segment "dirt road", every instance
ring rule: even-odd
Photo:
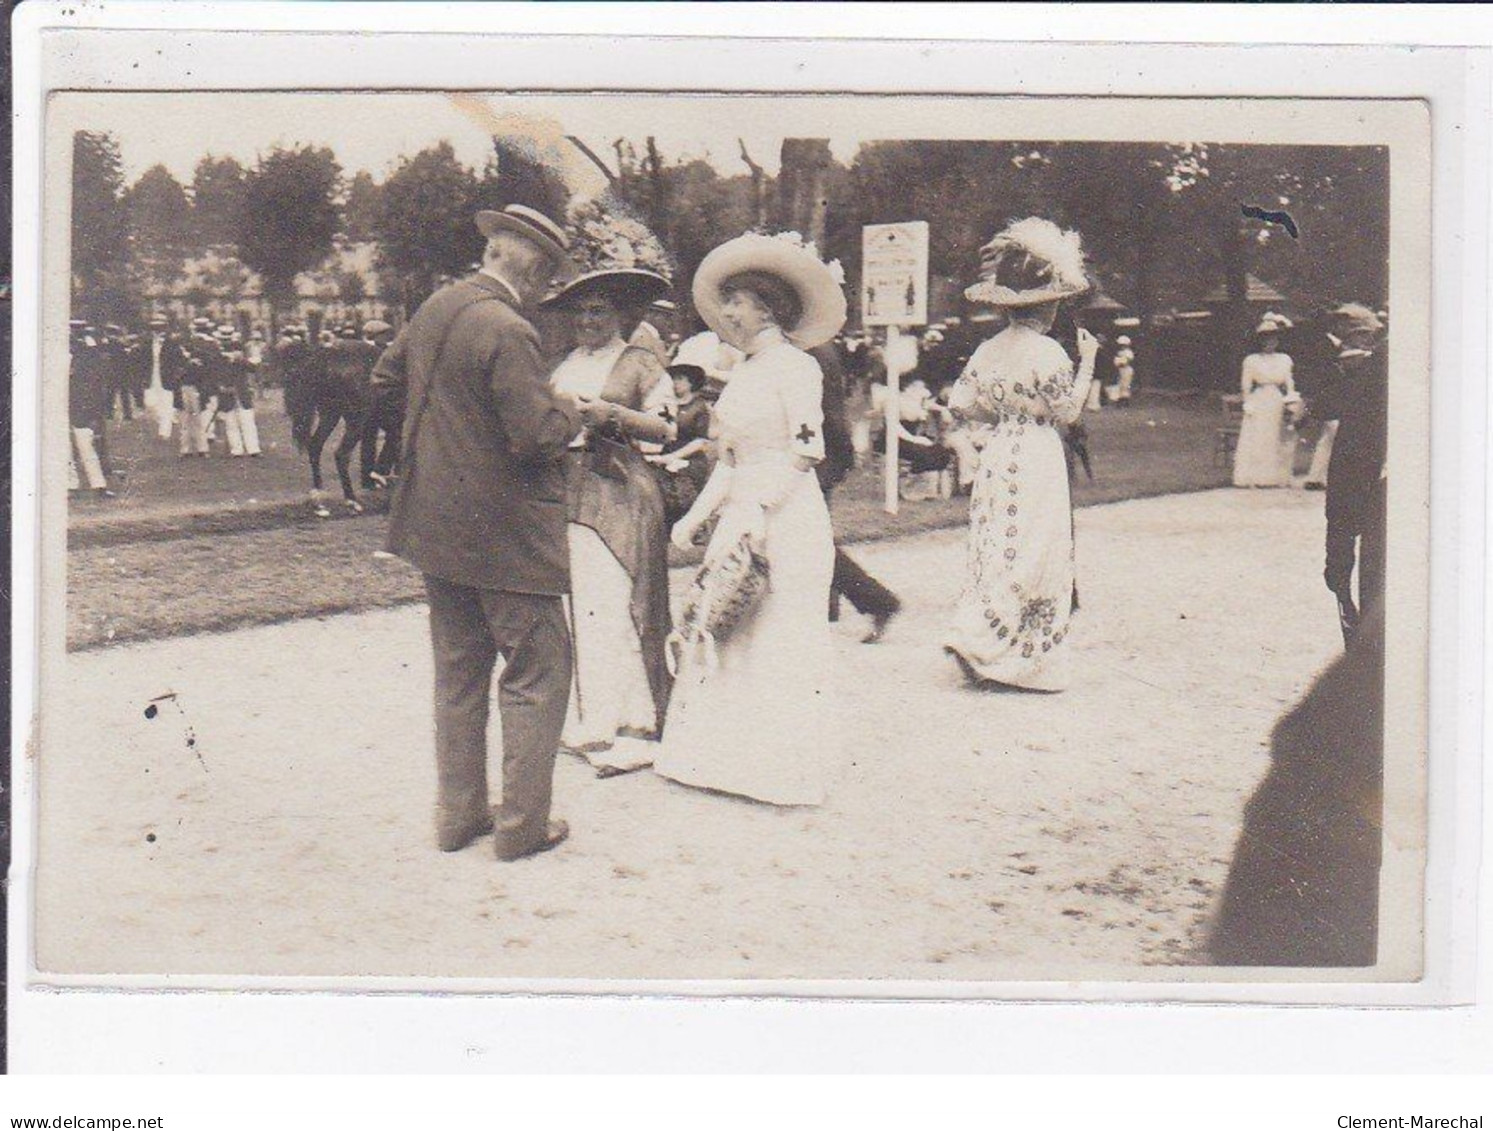
[[[599,782],[581,762],[561,760],[556,811],[572,823],[573,839],[557,852],[512,866],[494,862],[488,841],[451,857],[434,851],[431,834],[430,669],[424,607],[410,607],[74,654],[67,659],[66,715],[44,739],[38,910],[41,966],[58,971],[603,977],[1007,979],[1062,969],[1068,977],[1190,960],[1199,929],[1223,879],[1245,800],[1265,770],[1270,726],[1338,649],[1333,608],[1320,582],[1321,495],[1222,491],[1093,507],[1078,514],[1081,593],[1075,686],[1060,696],[971,693],[939,650],[941,625],[959,587],[963,534],[943,531],[857,549],[856,556],[906,597],[906,610],[882,645],[861,646],[856,622],[839,625],[837,660],[846,737],[839,777],[824,809],[783,811],[688,790],[645,773]]]

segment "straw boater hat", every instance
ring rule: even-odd
[[[1337,329],[1345,333],[1365,333],[1376,334],[1382,331],[1384,327],[1383,321],[1377,313],[1367,306],[1359,303],[1345,303],[1333,310],[1331,315]]]
[[[805,244],[797,233],[788,232],[773,236],[751,233],[733,239],[711,251],[697,269],[693,284],[693,302],[699,316],[719,335],[721,326],[722,286],[735,276],[751,271],[771,275],[790,287],[798,297],[801,313],[794,325],[780,327],[788,340],[801,349],[811,349],[832,339],[842,329],[848,312],[839,262],[824,263],[812,244]]]
[[[539,211],[518,204],[510,204],[500,211],[480,210],[475,217],[476,226],[484,237],[491,238],[501,231],[512,232],[528,239],[556,259],[563,259],[570,246],[569,239],[561,226]]]
[[[968,301],[1002,307],[1023,307],[1069,298],[1085,292],[1091,287],[1085,268],[1081,239],[1076,232],[1063,230],[1048,220],[1032,217],[1012,223],[981,248],[980,279],[964,290]]]

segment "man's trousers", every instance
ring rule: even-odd
[[[572,679],[572,648],[562,597],[470,588],[426,574],[435,675],[435,719],[438,790],[436,835],[442,848],[458,848],[486,826],[489,813],[486,740],[492,677],[498,656],[504,657],[498,695],[503,741],[503,799],[494,825],[498,856],[516,856],[538,845],[547,835],[554,765],[560,741]]]

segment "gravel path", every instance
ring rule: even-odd
[[[512,866],[493,861],[487,840],[451,857],[431,844],[430,668],[424,607],[409,607],[71,654],[55,728],[44,737],[37,905],[42,969],[83,972],[731,978],[842,977],[985,979],[1090,975],[1195,959],[1200,929],[1222,882],[1245,800],[1266,769],[1269,729],[1337,649],[1334,609],[1320,583],[1321,495],[1218,491],[1089,508],[1078,515],[1081,594],[1075,687],[1060,696],[971,693],[939,650],[941,623],[959,587],[963,534],[947,531],[858,548],[855,555],[908,599],[885,643],[862,647],[856,617],[839,626],[837,659],[846,727],[845,757],[829,803],[819,811],[782,811],[688,790],[645,773],[600,782],[578,761],[563,759],[556,776],[557,813],[572,822],[572,840],[557,852]],[[172,691],[151,719],[146,703]]]

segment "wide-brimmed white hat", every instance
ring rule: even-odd
[[[811,349],[832,339],[844,325],[847,315],[847,304],[838,263],[828,264],[821,260],[812,244],[805,244],[797,233],[774,235],[748,233],[722,244],[708,254],[697,269],[691,292],[696,311],[713,332],[721,333],[722,284],[746,272],[761,272],[779,279],[796,293],[802,312],[794,325],[780,327],[787,339],[803,350]]]
[[[965,298],[972,302],[1004,307],[1023,307],[1072,297],[1090,290],[1080,236],[1074,231],[1065,231],[1046,219],[1030,217],[1011,224],[980,249],[981,263],[979,280],[965,289]]]

